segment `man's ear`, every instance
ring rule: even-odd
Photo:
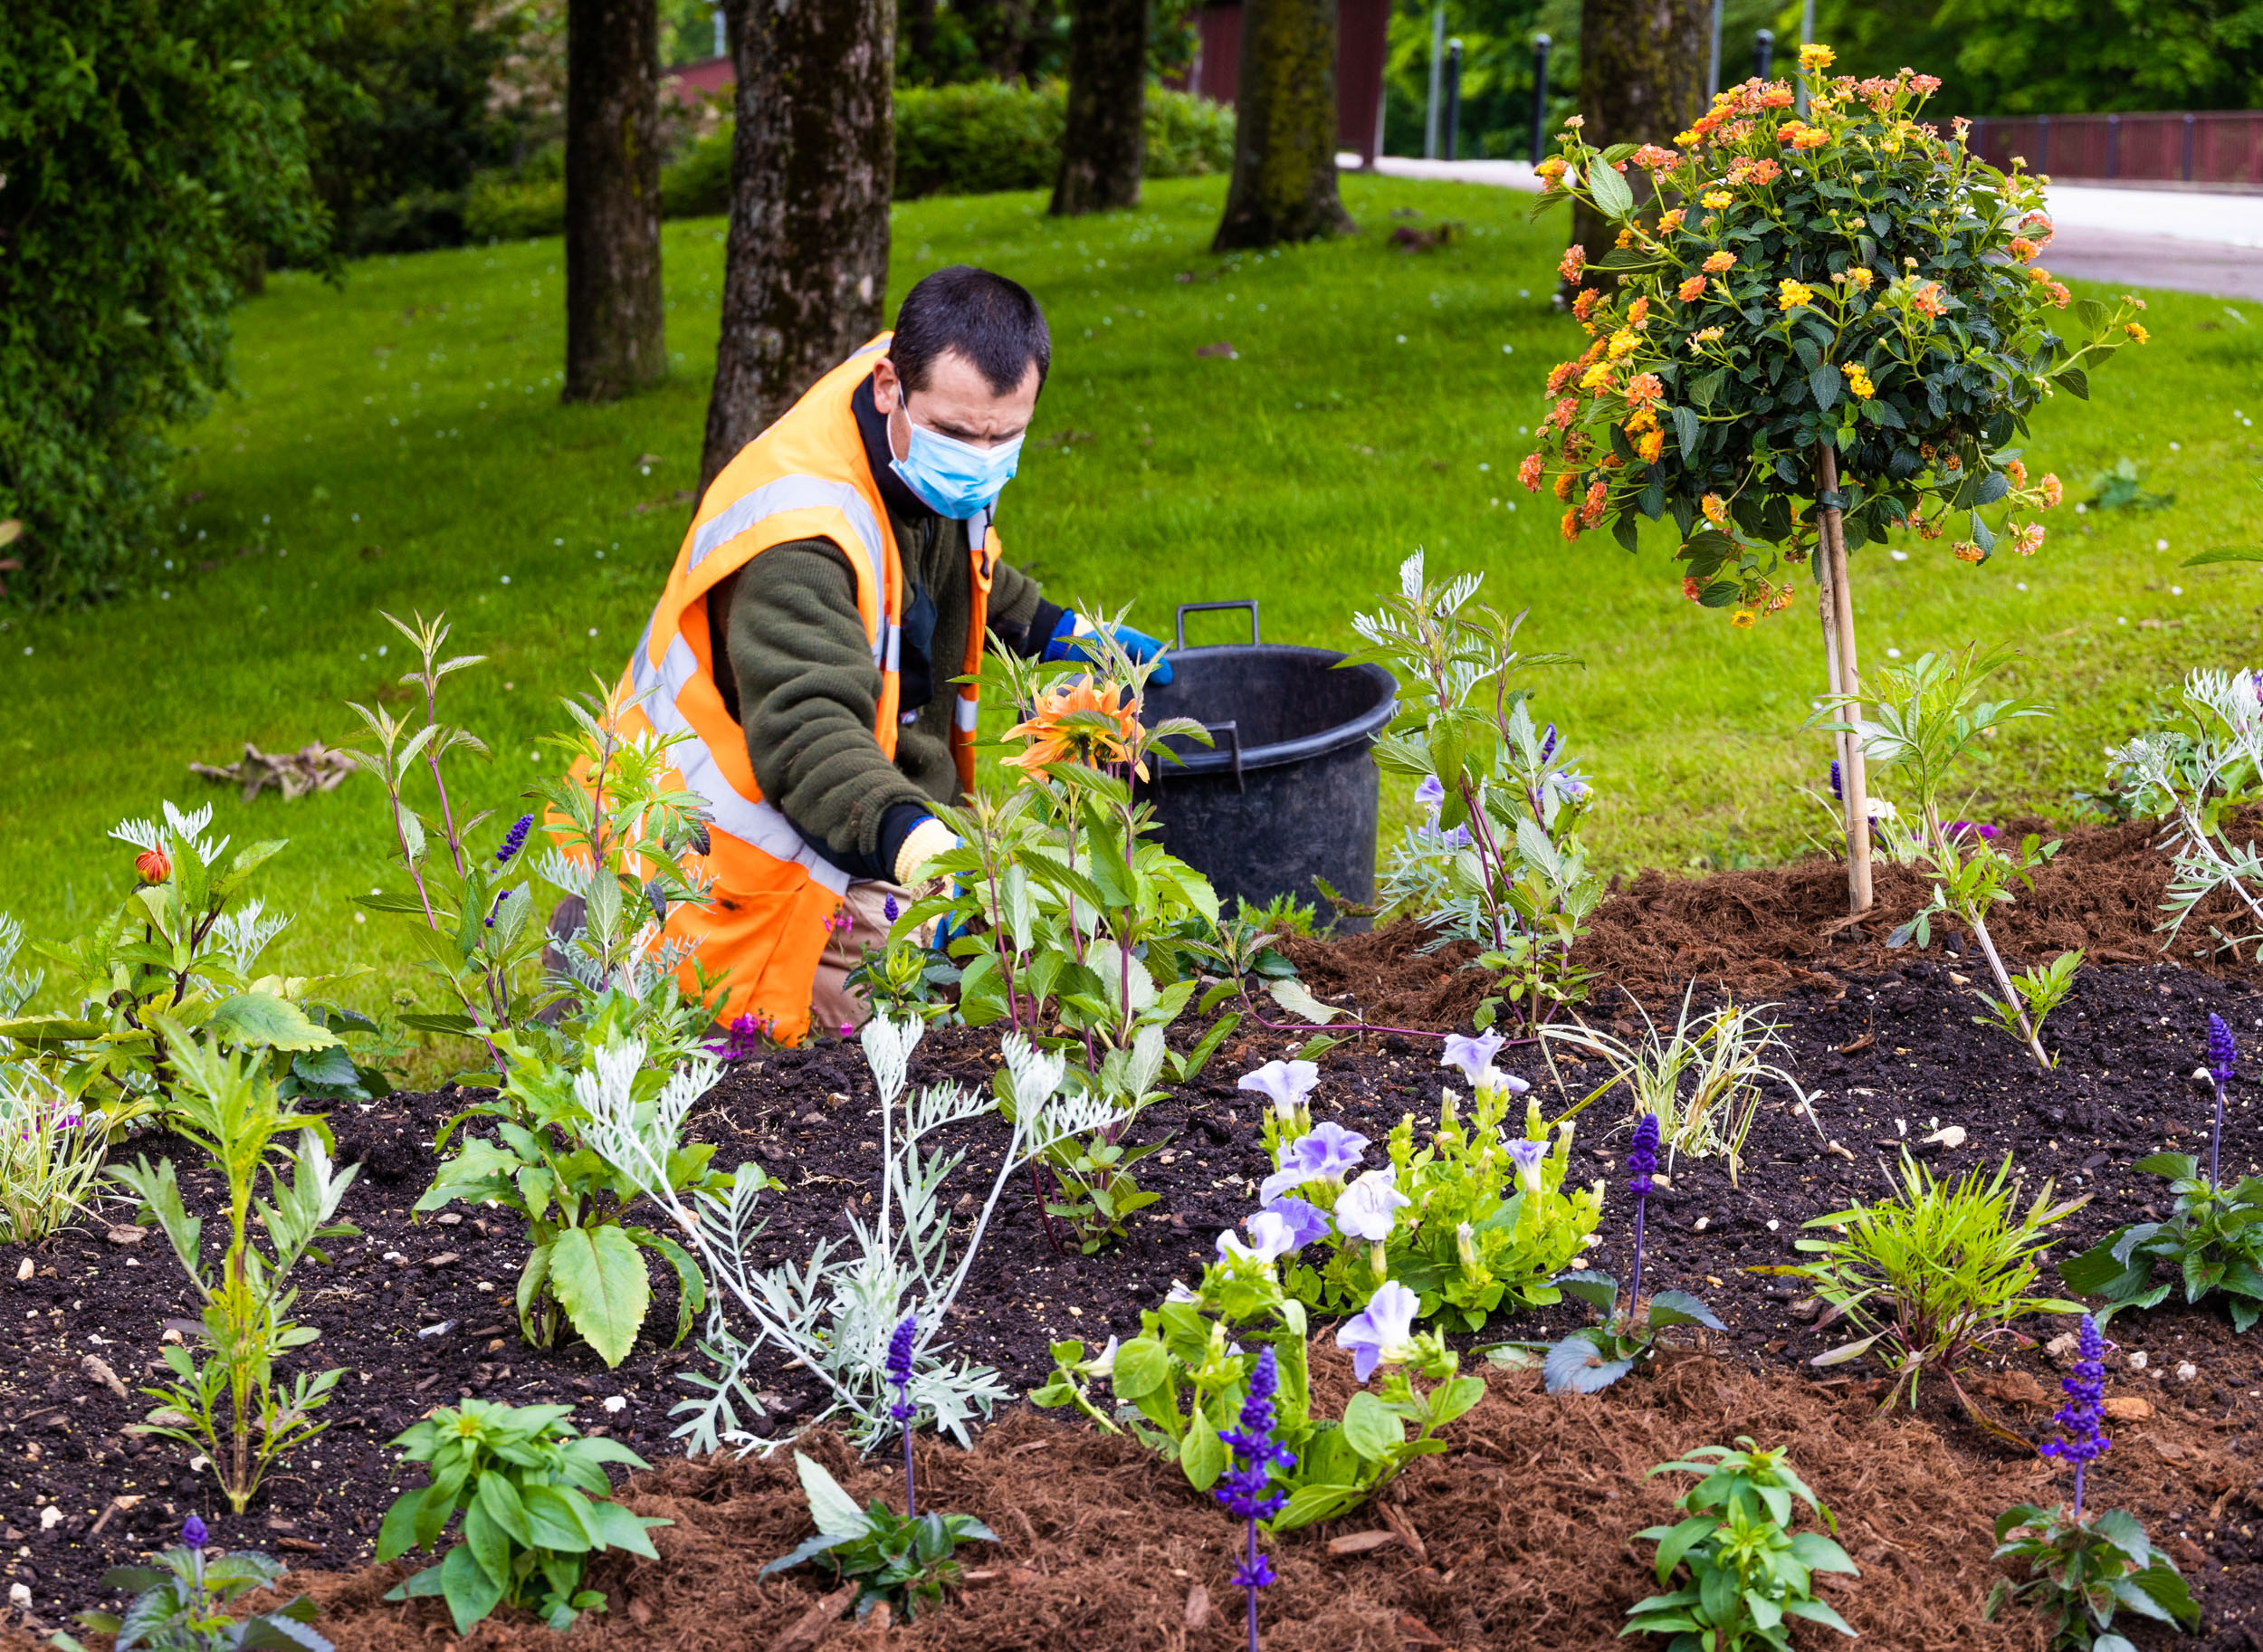
[[[883,416],[893,416],[901,398],[902,382],[892,360],[883,355],[875,366],[872,380],[876,410]]]

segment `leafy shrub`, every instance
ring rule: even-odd
[[[462,207],[464,235],[473,242],[526,239],[562,234],[565,221],[565,185],[562,169],[554,175],[520,176],[492,171],[477,176],[467,187]]]
[[[460,1408],[442,1408],[394,1439],[405,1461],[428,1464],[431,1484],[399,1495],[382,1522],[376,1557],[380,1565],[414,1549],[433,1549],[451,1519],[461,1510],[463,1541],[439,1562],[408,1578],[386,1597],[393,1600],[436,1595],[444,1599],[460,1636],[504,1604],[532,1609],[562,1634],[583,1611],[606,1610],[604,1593],[581,1588],[587,1556],[612,1550],[657,1559],[647,1530],[673,1523],[637,1515],[612,1501],[605,1464],[649,1466],[617,1441],[578,1436],[567,1406],[512,1407],[467,1399]]]
[[[579,1072],[522,1048],[511,1034],[500,1038],[512,1060],[493,1099],[475,1103],[445,1122],[434,1141],[443,1153],[458,1129],[473,1120],[495,1120],[493,1141],[466,1133],[415,1208],[421,1214],[457,1200],[516,1211],[526,1223],[530,1248],[516,1290],[521,1333],[535,1346],[550,1347],[563,1318],[610,1367],[627,1358],[650,1308],[647,1250],[673,1266],[681,1286],[675,1339],[679,1342],[706,1303],[703,1279],[695,1262],[672,1237],[623,1219],[643,1195],[636,1182],[590,1149],[588,1096],[600,1091],[618,1094],[641,1128],[651,1128],[663,1112],[676,1120],[713,1081],[713,1069],[675,1071],[649,1065],[642,1041],[599,1046]],[[708,1168],[714,1148],[674,1138],[664,1158],[671,1193],[729,1192],[734,1179]]]
[[[1929,946],[1934,919],[1953,920],[1972,933],[2002,997],[1976,993],[1989,1012],[1973,1019],[1979,1025],[1999,1028],[2023,1044],[2042,1067],[2055,1065],[2039,1040],[2042,1020],[2070,991],[2082,954],[2063,954],[2048,967],[2013,977],[2006,969],[1987,923],[1991,912],[2012,902],[2011,885],[2032,887],[2031,872],[2049,860],[2059,846],[2029,834],[2013,849],[1966,821],[1951,819],[1951,774],[1987,737],[2017,721],[2050,715],[2052,708],[2014,697],[1982,700],[1981,686],[2010,662],[2010,649],[1983,654],[1971,646],[1961,658],[1927,653],[1914,660],[1869,668],[1867,691],[1875,700],[1875,717],[1860,717],[1860,702],[1838,699],[1832,703],[1859,720],[1824,725],[1857,736],[1867,756],[1904,777],[1916,797],[1913,856],[1928,872],[1933,890],[1927,905],[1887,937],[1888,947]]]
[[[156,8],[139,0],[11,0],[0,42],[0,520],[22,520],[26,590],[43,602],[85,601],[119,588],[132,558],[144,554],[172,450],[167,433],[194,424],[231,381],[229,315],[263,248],[304,260],[322,257],[328,231],[308,178],[302,110],[326,82],[310,51],[341,9],[334,0],[179,0]]]
[[[26,1246],[39,1243],[89,1205],[89,1197],[101,1176],[108,1150],[118,1132],[149,1110],[138,1103],[121,1103],[107,1110],[86,1110],[37,1069],[0,1065],[0,1243]]]
[[[203,1303],[196,1335],[203,1355],[180,1342],[161,1344],[160,1353],[175,1380],[145,1391],[161,1403],[138,1430],[195,1446],[206,1457],[234,1512],[243,1513],[273,1462],[326,1428],[312,1415],[330,1399],[341,1370],[299,1376],[286,1393],[278,1391],[273,1367],[281,1355],[316,1341],[320,1332],[285,1319],[296,1295],[282,1281],[302,1259],[328,1262],[319,1243],[360,1231],[332,1220],[359,1167],[333,1170],[326,1125],[319,1118],[286,1111],[275,1083],[255,1058],[233,1059],[158,1018],[156,1024],[171,1040],[181,1084],[167,1122],[202,1149],[226,1181],[228,1237],[218,1267],[207,1272],[201,1252],[203,1219],[187,1214],[172,1161],[140,1159],[111,1174],[138,1202],[140,1215],[161,1227]],[[255,1211],[268,1245],[264,1254],[251,1242],[254,1197],[262,1168],[267,1170],[269,1197]],[[277,1147],[278,1138],[294,1128],[301,1132],[295,1152]],[[288,1180],[272,1159],[293,1168]]]
[[[2198,1303],[2211,1294],[2222,1295],[2236,1331],[2246,1332],[2263,1315],[2263,1178],[2247,1176],[2227,1188],[2201,1174],[2196,1155],[2163,1151],[2139,1160],[2133,1168],[2138,1172],[2167,1177],[2173,1203],[2167,1221],[2147,1221],[2119,1227],[2089,1250],[2060,1265],[2060,1277],[2070,1292],[2104,1299],[2112,1310],[2154,1307],[2181,1285],[2187,1303]],[[2168,1277],[2156,1279],[2159,1264],[2167,1264]]]
[[[2263,798],[2263,692],[2251,671],[2200,670],[2186,677],[2179,714],[2168,729],[2149,731],[2108,752],[2108,780],[2132,814],[2162,821],[2173,866],[2161,927],[2172,943],[2202,900],[2219,890],[2228,891],[2243,907],[2248,923],[2263,927],[2263,859],[2253,840],[2235,845],[2230,834],[2238,813]],[[2233,938],[2210,925],[2210,944],[2195,947],[2196,955],[2263,951],[2263,928]]]
[[[1349,1514],[1416,1458],[1447,1449],[1436,1432],[1483,1397],[1482,1379],[1456,1376],[1457,1358],[1437,1332],[1414,1333],[1417,1297],[1404,1286],[1386,1283],[1361,1313],[1339,1329],[1337,1342],[1354,1353],[1355,1376],[1364,1385],[1380,1365],[1389,1370],[1379,1391],[1362,1387],[1349,1398],[1340,1418],[1316,1418],[1311,1408],[1305,1310],[1283,1287],[1267,1250],[1222,1245],[1220,1259],[1207,1266],[1198,1291],[1177,1288],[1160,1309],[1142,1312],[1141,1335],[1088,1359],[1080,1341],[1054,1343],[1055,1376],[1030,1397],[1040,1407],[1073,1406],[1108,1432],[1120,1432],[1119,1420],[1205,1492],[1219,1483],[1231,1466],[1231,1441],[1263,1353],[1274,1355],[1274,1441],[1294,1460],[1274,1474],[1286,1502],[1264,1523],[1279,1533]],[[1105,1381],[1121,1405],[1113,1420],[1093,1402],[1086,1389],[1091,1381]]]
[[[1217,928],[1219,899],[1207,878],[1155,842],[1153,812],[1131,784],[1172,758],[1167,739],[1210,740],[1200,725],[1182,717],[1141,721],[1145,685],[1157,663],[1133,661],[1104,623],[1080,645],[1093,655],[1066,667],[992,653],[984,670],[1022,717],[1007,735],[1025,743],[1005,764],[1020,774],[1003,802],[986,795],[936,812],[960,842],[928,862],[924,874],[945,882],[897,917],[898,938],[942,924],[949,955],[962,961],[959,1011],[970,1026],[1000,1021],[1079,1055],[1068,1076],[1103,1112],[1094,1133],[1053,1141],[1039,1151],[1060,1192],[1042,1208],[1048,1238],[1058,1218],[1087,1255],[1124,1236],[1126,1218],[1157,1198],[1139,1187],[1131,1167],[1162,1144],[1130,1147],[1124,1138],[1139,1113],[1161,1097],[1160,1080],[1183,1083],[1205,1065],[1239,1016],[1221,1017],[1186,1055],[1169,1050],[1165,1035],[1193,998]]]
[[[243,1595],[276,1585],[289,1570],[283,1563],[253,1551],[206,1555],[207,1532],[201,1519],[192,1515],[184,1523],[182,1544],[156,1553],[153,1565],[114,1567],[104,1573],[103,1587],[137,1595],[123,1616],[99,1609],[81,1612],[79,1619],[91,1629],[114,1637],[110,1652],[249,1652],[253,1648],[282,1649],[285,1652],[332,1652],[332,1643],[307,1627],[319,1613],[311,1599],[302,1594],[271,1610],[239,1618],[226,1609]],[[88,1652],[77,1638],[58,1631],[49,1643],[65,1652]]]
[[[2048,1179],[2023,1217],[2013,1216],[2017,1191],[2009,1152],[1991,1177],[1976,1168],[1946,1183],[1905,1154],[1896,1198],[1812,1218],[1807,1228],[1844,1227],[1843,1235],[1796,1242],[1816,1259],[1803,1265],[1759,1270],[1809,1278],[1828,1307],[1817,1329],[1847,1316],[1867,1333],[1815,1359],[1814,1364],[1836,1364],[1859,1357],[1884,1342],[1891,1381],[1881,1406],[1889,1408],[1905,1394],[1914,1407],[1921,1380],[1929,1372],[1946,1381],[1968,1413],[1985,1422],[1961,1383],[1963,1365],[1975,1352],[2010,1335],[2012,1321],[2032,1313],[2080,1313],[2079,1303],[2029,1294],[2040,1271],[2036,1256],[2052,1240],[2051,1227],[2088,1202],[2088,1197],[2054,1204]]]
[[[730,179],[734,129],[732,121],[725,119],[716,130],[696,138],[663,167],[661,177],[662,211],[666,219],[726,215],[730,209]]]
[[[764,1576],[816,1561],[831,1570],[835,1580],[857,1583],[856,1617],[861,1620],[884,1600],[908,1622],[915,1619],[921,1607],[939,1604],[945,1589],[959,1584],[961,1573],[954,1553],[961,1542],[998,1541],[988,1527],[969,1516],[951,1514],[897,1514],[878,1499],[861,1510],[825,1467],[797,1449],[796,1466],[818,1534],[761,1568]]]
[[[1575,1022],[1549,1023],[1537,1030],[1550,1058],[1560,1045],[1599,1057],[1609,1067],[1611,1075],[1569,1110],[1574,1115],[1618,1085],[1627,1086],[1637,1118],[1656,1118],[1670,1160],[1679,1153],[1727,1159],[1732,1186],[1738,1185],[1743,1146],[1761,1103],[1760,1080],[1770,1080],[1789,1088],[1814,1123],[1810,1101],[1791,1073],[1766,1059],[1770,1053],[1786,1048],[1778,1025],[1761,1018],[1771,1004],[1741,1007],[1729,1003],[1692,1023],[1692,983],[1670,1036],[1664,1037],[1638,1001],[1635,1006],[1646,1024],[1642,1040],[1623,1039]]]
[[[1857,1566],[1833,1540],[1818,1533],[1789,1531],[1795,1496],[1821,1516],[1827,1530],[1836,1531],[1836,1522],[1787,1462],[1785,1449],[1760,1450],[1750,1437],[1740,1437],[1741,1452],[1722,1447],[1701,1447],[1681,1461],[1658,1466],[1650,1474],[1691,1473],[1703,1477],[1677,1501],[1686,1516],[1675,1526],[1648,1528],[1639,1535],[1658,1544],[1654,1565],[1658,1582],[1665,1586],[1682,1565],[1689,1570],[1685,1587],[1644,1599],[1631,1609],[1625,1632],[1671,1635],[1676,1651],[1737,1652],[1752,1644],[1790,1652],[1788,1619],[1815,1620],[1852,1638],[1857,1631],[1811,1590],[1816,1571],[1859,1576]]]
[[[1007,1185],[1050,1142],[1092,1131],[1106,1114],[1099,1104],[1061,1093],[1065,1060],[1008,1033],[994,1089],[1013,1095],[1012,1131],[980,1208],[958,1236],[941,1189],[964,1159],[938,1150],[937,1134],[991,1112],[998,1101],[952,1084],[910,1090],[909,1062],[925,1025],[873,1017],[861,1035],[878,1094],[881,1126],[878,1207],[872,1218],[852,1212],[850,1244],[820,1239],[805,1261],[759,1270],[748,1259],[762,1238],[758,1197],[771,1183],[752,1161],[741,1165],[729,1189],[698,1189],[688,1200],[672,1189],[668,1167],[686,1110],[720,1071],[709,1063],[686,1084],[672,1084],[651,1112],[640,1112],[627,1082],[600,1082],[583,1093],[591,1149],[657,1202],[696,1256],[707,1281],[708,1317],[702,1346],[721,1366],[716,1375],[686,1375],[703,1393],[676,1408],[688,1420],[675,1431],[692,1453],[767,1445],[747,1425],[765,1414],[747,1372],[766,1346],[804,1362],[826,1390],[818,1421],[843,1415],[863,1449],[893,1434],[902,1418],[892,1406],[910,1404],[965,1443],[969,1419],[1009,1396],[993,1370],[961,1358],[947,1365],[933,1346]],[[889,1357],[907,1313],[917,1318],[908,1368]],[[631,1055],[599,1067],[601,1073],[633,1074],[640,1063]],[[891,1366],[912,1372],[891,1403]]]
[[[255,870],[286,845],[280,839],[256,843],[227,855],[229,839],[207,837],[212,806],[185,815],[167,800],[160,820],[125,820],[110,836],[134,849],[138,887],[70,943],[34,943],[53,968],[52,986],[69,1008],[0,1020],[0,1047],[44,1075],[52,1088],[72,1100],[115,1109],[171,1104],[177,1089],[175,1039],[185,1034],[227,1047],[267,1052],[288,1095],[365,1101],[388,1089],[382,1074],[355,1061],[347,1034],[375,1031],[367,1017],[306,1001],[326,979],[291,979],[256,972],[261,955],[290,920],[243,896]],[[6,992],[21,1010],[29,989]]]
[[[1804,110],[1787,82],[1733,86],[1669,149],[1654,144],[1593,149],[1571,122],[1559,154],[1540,163],[1546,192],[1535,212],[1578,198],[1622,234],[1597,269],[1616,290],[1580,291],[1574,309],[1594,343],[1548,376],[1554,407],[1520,474],[1533,490],[1552,471],[1567,540],[1604,523],[1632,551],[1640,520],[1672,517],[1686,596],[1745,625],[1793,606],[1792,570],[1812,552],[1827,495],[1841,507],[1848,549],[1907,525],[1937,538],[1953,513],[1968,515],[1960,559],[1984,560],[1998,541],[1978,512],[2000,502],[2016,511],[2058,502],[2057,478],[2029,482],[2013,445],[2033,410],[2058,387],[2086,398],[2087,375],[2125,342],[2144,340],[2138,300],[2079,301],[2033,263],[2052,234],[2041,180],[2018,168],[2002,174],[1919,119],[1938,80],[1907,72],[1873,83],[1828,76],[1830,47],[1801,47]],[[2006,523],[2015,551],[2033,552],[2044,529]],[[1573,246],[1561,272],[1575,286],[1584,279],[1584,249]],[[1621,173],[1631,165],[1652,185],[1639,193]]]
[[[1402,683],[1399,712],[1375,751],[1385,771],[1418,778],[1417,801],[1430,805],[1431,816],[1392,849],[1381,888],[1386,905],[1408,907],[1436,932],[1434,946],[1467,939],[1482,949],[1476,964],[1495,975],[1503,992],[1482,1002],[1475,1017],[1480,1030],[1492,1026],[1504,998],[1526,1020],[1536,1020],[1544,1007],[1583,998],[1586,978],[1570,965],[1570,952],[1603,894],[1603,879],[1589,868],[1577,829],[1594,797],[1552,724],[1542,732],[1530,714],[1531,690],[1509,683],[1527,668],[1565,663],[1569,656],[1522,654],[1513,643],[1523,618],[1470,606],[1484,576],[1463,575],[1439,585],[1427,581],[1419,550],[1399,568],[1400,589],[1375,613],[1356,615],[1352,625],[1368,645],[1352,656],[1385,664]]]

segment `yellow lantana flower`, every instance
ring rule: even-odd
[[[1781,310],[1788,310],[1809,304],[1814,295],[1811,288],[1793,280],[1786,279],[1780,282],[1779,307]]]
[[[1813,72],[1829,67],[1835,61],[1835,51],[1830,47],[1819,42],[1801,45],[1799,54],[1799,63],[1801,72]]]
[[[1701,198],[1703,204],[1706,208],[1716,211],[1725,209],[1733,204],[1733,196],[1726,190],[1714,190],[1705,193]]]

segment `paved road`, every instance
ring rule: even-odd
[[[2195,191],[2054,185],[2048,192],[2057,234],[2044,261],[2055,274],[2078,279],[2162,288],[2263,301],[2263,196]],[[1520,161],[1430,161],[1384,157],[1377,168],[1389,176],[1458,180],[1533,191],[1538,186],[1530,164]],[[1357,167],[1356,156],[1340,157],[1346,167]]]

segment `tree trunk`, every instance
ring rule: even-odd
[[[893,106],[894,0],[797,0],[791,5],[734,0],[726,15],[736,78],[731,210],[721,307],[721,331],[702,464],[702,489],[750,440],[790,406],[815,381],[881,329],[886,286],[894,151]]]
[[[1598,149],[1620,142],[1667,144],[1704,112],[1711,14],[1709,0],[1581,0],[1579,52],[1579,109],[1585,121],[1581,135]],[[1617,232],[1583,205],[1575,205],[1571,237],[1586,249],[1589,264],[1596,264],[1614,248]],[[1635,176],[1638,197],[1644,185]]]
[[[667,368],[660,247],[658,25],[654,0],[569,0],[566,136],[566,227],[567,352],[564,398],[569,401],[607,401],[664,377]]]
[[[1049,211],[1057,216],[1135,206],[1139,199],[1143,154],[1143,124],[1149,24],[1149,0],[1073,0],[1062,162]]]
[[[1337,123],[1334,65],[1338,35],[1336,0],[1245,0],[1237,89],[1236,154],[1227,205],[1213,245],[1218,252],[1349,233],[1355,228],[1339,196],[1335,163]]]

